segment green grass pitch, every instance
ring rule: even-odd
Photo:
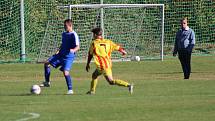
[[[42,88],[42,92],[41,95],[31,95],[29,91],[31,86],[34,84],[39,84],[43,79],[43,64],[0,64],[0,121],[22,121],[26,120],[31,121],[215,121],[215,56],[203,57],[194,56],[192,59],[192,72],[190,80],[184,80],[180,64],[177,58],[167,59],[162,62],[160,61],[123,62],[119,62],[113,63],[113,74],[115,78],[127,80],[135,84],[134,92],[133,96],[129,94],[127,88],[115,86],[111,86],[105,81],[103,77],[100,77],[98,84],[96,95],[86,95],[90,85],[91,74],[94,69],[93,63],[91,68],[90,73],[85,72],[85,63],[74,63],[71,73],[73,77],[74,95],[65,95],[66,91],[66,84],[62,73],[58,70],[52,68],[51,78],[52,84],[50,88]]]

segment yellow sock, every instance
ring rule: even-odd
[[[91,91],[95,92],[96,91],[97,81],[99,80],[95,79],[91,81]]]
[[[129,83],[125,81],[117,79],[114,79],[114,83],[120,86],[123,86],[128,87]]]

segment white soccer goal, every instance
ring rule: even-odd
[[[92,35],[90,30],[95,27],[101,27],[103,30],[103,35],[105,38],[113,40],[116,43],[120,43],[128,52],[128,56],[124,59],[117,51],[111,55],[114,60],[131,60],[135,56],[139,56],[143,59],[159,59],[163,60],[163,53],[164,31],[164,4],[81,4],[79,5],[58,6],[57,10],[53,13],[55,17],[51,18],[47,25],[47,30],[41,47],[39,56],[37,61],[42,61],[55,52],[61,41],[61,33],[63,30],[63,21],[67,18],[72,18],[74,25],[74,29],[78,34],[80,38],[81,44],[81,48],[77,55],[78,59],[76,59],[77,61],[86,60],[89,45],[92,39]]]

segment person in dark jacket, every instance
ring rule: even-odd
[[[188,21],[186,17],[182,19],[181,18],[180,25],[181,23],[181,27],[176,34],[175,43],[173,52],[173,56],[176,56],[178,52],[178,57],[180,61],[183,71],[184,75],[184,79],[189,79],[191,70],[191,58],[192,50],[195,44],[195,35],[194,31],[190,28],[188,26]]]

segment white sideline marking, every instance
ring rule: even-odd
[[[26,121],[30,119],[35,119],[40,117],[40,114],[36,113],[23,113],[25,114],[32,115],[30,116],[29,117],[16,120],[17,121]]]

